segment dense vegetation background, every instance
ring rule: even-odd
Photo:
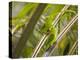
[[[12,16],[10,17],[11,19],[9,21],[10,25],[9,29],[12,35],[12,57],[34,57],[55,56],[70,55],[74,55],[78,54],[78,23],[77,19],[78,21],[78,15],[77,17],[78,12],[77,9],[78,11],[78,6],[76,5],[72,5],[56,4],[34,3],[18,2],[12,2],[10,7],[12,7]]]

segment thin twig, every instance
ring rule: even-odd
[[[46,34],[46,35],[44,34],[43,37],[42,37],[43,39],[40,40],[40,43],[36,47],[32,55],[32,57],[36,57],[37,56],[41,48],[41,49],[48,37],[50,36],[50,34],[49,35]],[[54,24],[54,27],[58,22],[59,21],[59,18],[62,15],[63,15],[65,10],[69,8],[69,5],[64,6],[64,7],[61,11],[56,17],[53,23],[52,23],[52,26]],[[44,37],[45,36],[45,37]],[[47,37],[47,38],[46,37]]]
[[[78,15],[77,15],[73,18],[72,19],[69,23],[62,31],[58,36],[56,40],[57,42],[56,46],[54,47],[49,55],[50,56],[54,51],[57,47],[58,43],[60,42],[62,37],[67,33],[72,26],[77,20],[78,18],[77,19]]]
[[[77,46],[78,41],[76,41],[73,45],[68,54],[69,55],[73,54],[73,53],[75,50]]]
[[[54,26],[57,24],[60,18],[60,16],[62,16],[67,9],[68,9],[70,5],[65,5],[63,9],[62,9],[60,13],[59,11],[59,13],[56,17],[52,24]]]

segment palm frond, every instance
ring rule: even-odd
[[[25,57],[23,58],[28,57],[32,57],[51,56],[72,55],[77,54],[78,49],[77,42],[78,44],[77,38],[78,40],[78,33],[77,35],[78,31],[78,14],[77,10],[78,10],[76,5],[72,5],[56,4],[49,4],[43,3],[45,4],[41,3],[40,4],[38,3],[29,3],[13,2],[14,5],[12,6],[13,10],[12,8],[13,13],[12,11],[13,16],[11,17],[9,18],[11,18],[9,22],[10,24],[9,30],[12,34],[12,57],[14,58]],[[19,10],[17,11],[15,12],[17,13],[14,13],[17,8]]]
[[[28,24],[23,32],[23,34],[22,34],[20,39],[16,46],[16,47],[13,53],[13,57],[15,58],[20,57],[20,56],[22,53],[22,51],[25,45],[27,40],[28,40],[30,35],[32,32],[35,25],[39,18],[39,15],[40,17],[43,11],[46,6],[46,4],[39,4],[37,8],[36,9],[36,10],[32,16],[29,23]],[[37,13],[38,10],[39,13]],[[32,23],[33,22],[35,23]],[[21,53],[20,54],[20,52],[21,52]]]
[[[60,31],[60,33],[57,38],[57,40],[56,38],[57,43],[55,47],[56,48],[53,48],[50,54],[49,53],[49,57],[54,51],[57,47],[57,46],[61,39],[64,35],[65,34],[68,32],[72,25],[76,22],[78,18],[77,19],[77,14],[76,16],[72,18],[72,19],[69,23],[62,31],[61,33]]]
[[[43,38],[42,36],[43,39],[42,38],[36,47],[34,52],[32,56],[32,57],[36,57],[39,52],[41,48],[44,44],[46,40],[45,37],[47,37],[48,38],[50,34],[47,36],[48,35],[43,35]],[[55,26],[57,23],[58,21],[60,16],[61,16],[66,9],[68,9],[69,6],[64,6],[64,7],[61,11],[56,17],[54,21],[56,21],[53,23],[56,23]]]
[[[78,41],[75,41],[75,42],[69,52],[68,55],[72,55],[75,51],[76,50]]]

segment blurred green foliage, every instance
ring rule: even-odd
[[[25,45],[27,46],[23,49],[23,52],[21,56],[22,57],[31,57],[35,49],[35,48],[39,42],[43,35],[44,34],[48,33],[49,34],[51,35],[49,37],[41,49],[38,55],[38,56],[42,57],[40,56],[44,56],[42,55],[47,52],[45,51],[56,42],[56,39],[58,35],[65,27],[73,17],[74,15],[75,17],[75,14],[79,13],[77,12],[78,8],[76,5],[70,5],[70,6],[65,12],[63,15],[61,15],[60,19],[56,26],[53,26],[52,23],[54,22],[55,18],[59,13],[65,5],[57,4],[47,4],[47,6],[43,12],[42,15],[46,18],[42,20],[45,22],[43,23],[38,22],[43,26],[41,27],[39,27],[39,31],[38,32],[35,28],[34,30],[28,41],[27,41]],[[28,22],[29,24],[29,20],[33,14],[36,9],[38,5],[38,3],[27,3],[23,5],[25,6],[23,7],[22,7],[16,17],[12,18],[13,19],[9,21],[11,22],[10,25],[12,22],[12,28],[11,32],[14,34],[12,35],[15,39],[16,36],[16,38],[15,42],[19,37],[17,37],[17,36],[22,34],[24,29],[27,25]],[[64,35],[62,39],[58,45],[58,48],[54,51],[56,52],[53,52],[52,56],[61,55],[68,55],[68,53],[75,42],[76,40],[77,42],[78,36],[77,38],[78,34],[77,35],[78,31],[78,23],[76,22],[71,28],[68,33]],[[22,30],[21,32],[17,32],[20,31],[21,28]],[[74,54],[78,54],[74,52],[73,56]],[[16,45],[14,42],[14,46]],[[37,13],[39,13],[38,10]],[[42,18],[41,15],[40,18]],[[41,19],[37,20],[40,21],[40,20]],[[77,50],[78,49],[74,50],[77,51]]]

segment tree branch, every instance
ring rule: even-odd
[[[13,57],[12,55],[13,58],[17,58],[21,56],[23,48],[25,47],[27,41],[32,33],[36,23],[37,23],[38,20],[41,15],[47,4],[44,4],[40,3],[33,14],[28,24],[24,30],[18,43],[17,44],[17,45],[13,53]]]

